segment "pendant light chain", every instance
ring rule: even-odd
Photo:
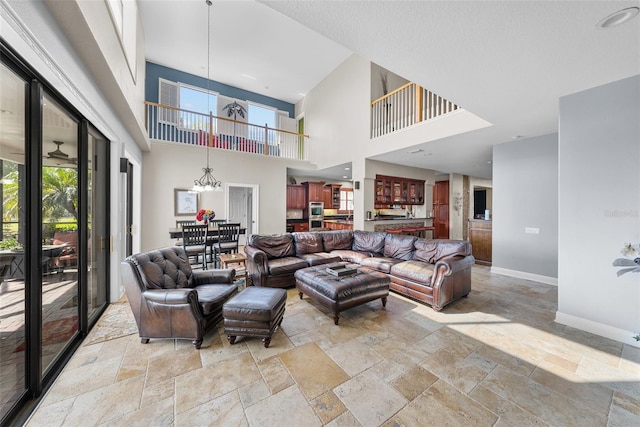
[[[212,168],[210,168],[209,157],[210,143],[212,136],[211,131],[207,131],[206,166],[203,170],[204,174],[200,179],[194,181],[193,191],[201,192],[204,191],[222,191],[222,183],[215,178],[212,174]],[[210,104],[210,95],[209,91],[210,79],[210,46],[211,12],[212,0],[204,0],[208,7],[207,24],[207,112],[209,119],[211,119]]]

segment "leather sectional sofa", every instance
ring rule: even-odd
[[[471,290],[471,267],[475,261],[471,253],[471,244],[466,241],[419,238],[412,236],[363,231],[340,230],[319,232],[296,232],[273,236],[250,235],[244,249],[247,259],[248,272],[254,286],[279,287],[290,287],[295,285],[294,273],[299,269],[333,262],[344,261],[358,264],[386,274],[390,277],[390,289],[400,294],[431,305],[434,310],[439,311],[448,304],[469,294]]]

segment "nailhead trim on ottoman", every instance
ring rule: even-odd
[[[287,295],[286,290],[282,289],[250,286],[233,297],[223,305],[224,329],[230,344],[234,344],[237,336],[261,337],[265,348],[269,346],[273,334],[281,324],[285,309]]]

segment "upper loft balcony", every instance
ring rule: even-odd
[[[377,138],[422,122],[426,122],[459,111],[464,111],[461,107],[430,91],[414,83],[410,82],[371,102],[371,138]]]
[[[216,116],[211,113],[208,115],[171,106],[146,101],[145,125],[150,141],[183,144],[197,146],[208,146],[214,148],[243,152],[272,157],[306,161],[309,159],[308,135],[264,126],[260,126],[229,118]]]

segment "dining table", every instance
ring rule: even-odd
[[[210,224],[208,230],[208,239],[215,241],[217,241],[219,235],[218,233],[218,229],[216,224]],[[178,239],[182,238],[182,228],[171,227],[173,228],[169,228],[169,234],[171,239]],[[243,235],[246,234],[246,228],[242,226],[239,230],[239,234]]]

